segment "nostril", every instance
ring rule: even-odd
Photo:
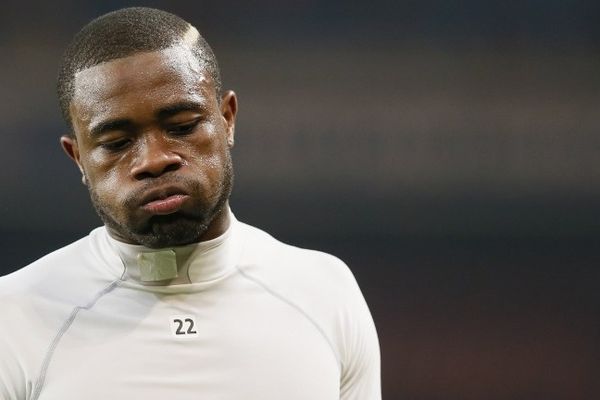
[[[178,163],[174,163],[165,167],[165,168],[163,171],[163,173],[174,171],[178,170],[181,166],[182,165]]]
[[[136,174],[135,175],[135,179],[138,180],[143,180],[154,177],[154,175],[148,172],[140,172]]]

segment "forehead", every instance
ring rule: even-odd
[[[74,80],[74,93],[71,105],[71,113],[74,118],[88,120],[102,114],[122,112],[141,106],[149,106],[183,100],[201,101],[214,94],[213,82],[198,59],[187,46],[175,46],[160,51],[141,53],[99,64],[76,73]]]

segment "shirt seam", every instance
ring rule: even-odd
[[[98,292],[90,302],[83,306],[75,306],[54,337],[47,350],[43,359],[38,377],[30,400],[37,400],[39,397],[44,386],[47,372],[48,369],[53,356],[62,338],[72,325],[80,310],[89,310],[94,307],[97,302],[103,297],[115,289],[119,284],[119,280],[115,280]]]
[[[327,344],[331,351],[336,361],[340,374],[343,369],[343,365],[340,356],[332,342],[323,329],[304,309],[294,302],[271,288],[271,287],[261,280],[250,274],[244,271],[239,266],[235,266],[240,275],[250,281],[257,285],[271,295],[294,309],[310,322]]]

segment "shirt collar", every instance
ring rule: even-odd
[[[122,262],[125,269],[122,279],[147,286],[168,286],[206,282],[217,279],[225,275],[235,266],[240,248],[236,239],[239,224],[230,210],[230,223],[228,229],[220,236],[210,240],[184,246],[162,249],[153,249],[143,246],[124,243],[113,238],[107,233],[108,241],[111,247],[117,254]]]

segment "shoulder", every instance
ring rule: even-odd
[[[79,251],[84,244],[87,238],[83,238],[66,246],[49,253],[28,265],[7,275],[0,277],[0,296],[5,295],[14,295],[34,288],[42,281],[56,273],[64,264],[69,262]]]
[[[77,287],[69,278],[69,271],[73,269],[74,262],[89,244],[86,237],[50,253],[28,265],[10,274],[0,277],[0,351],[0,383],[0,398],[26,398],[27,388],[33,377],[34,371],[38,368],[50,342],[73,308],[72,297],[73,289]]]
[[[260,285],[272,293],[301,309],[320,325],[329,327],[324,330],[337,330],[348,318],[353,319],[357,311],[365,306],[364,298],[349,267],[337,257],[324,252],[301,248],[283,243],[261,230],[246,225],[241,227],[246,231],[241,235],[245,240],[243,244],[243,256],[238,268],[241,274]]]
[[[373,373],[376,380],[379,353],[377,336],[370,312],[360,289],[349,267],[337,257],[320,251],[305,249],[283,243],[261,230],[247,225],[242,225],[243,255],[239,268],[240,273],[285,302],[294,306],[315,323],[327,338],[335,352],[342,367],[342,376],[345,381],[350,381],[364,365],[369,365],[368,369]]]
[[[31,293],[41,286],[46,286],[46,284],[61,276],[68,270],[70,265],[77,263],[81,255],[86,253],[85,249],[89,248],[89,235],[43,256],[35,261],[24,267],[7,275],[0,277],[0,297],[7,296],[14,296],[24,292]]]
[[[100,253],[106,253],[99,247],[98,242],[104,233],[103,228],[97,228],[88,235],[48,254],[28,265],[12,273],[0,278],[0,301],[3,305],[0,317],[8,310],[8,304],[14,304],[19,308],[28,306],[35,309],[41,305],[56,304],[72,305],[82,303],[93,290],[112,278],[110,270],[104,265],[108,264]]]
[[[101,229],[96,229],[87,236],[44,256],[23,268],[0,278],[0,356],[0,380],[20,381],[21,371],[31,371],[38,367],[49,343],[76,307],[87,304],[92,296],[112,279],[99,252],[98,235],[103,233]]]
[[[280,284],[290,284],[297,288],[302,288],[312,291],[326,291],[330,293],[349,289],[353,290],[356,286],[356,282],[352,273],[346,264],[336,256],[321,251],[302,248],[282,242],[260,229],[241,223],[241,228],[243,240],[243,250],[242,267],[248,271],[276,281]]]

